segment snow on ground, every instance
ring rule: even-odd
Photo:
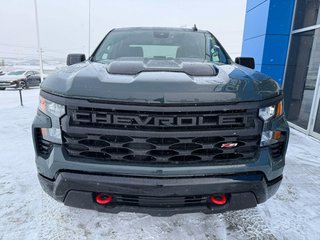
[[[320,239],[320,143],[292,129],[283,182],[277,194],[267,202],[253,209],[214,215],[205,215],[200,213],[177,215],[170,217],[152,217],[144,214],[122,213],[116,215],[66,207],[62,204],[56,202],[43,193],[37,179],[30,127],[37,108],[39,89],[31,89],[23,91],[24,107],[20,107],[18,91],[14,90],[0,91],[0,218],[0,239],[105,239],[240,239]]]

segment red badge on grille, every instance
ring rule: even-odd
[[[221,148],[232,148],[237,147],[238,143],[223,143],[221,146]]]

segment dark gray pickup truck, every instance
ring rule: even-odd
[[[166,28],[123,28],[110,31],[87,61],[83,54],[69,54],[67,61],[69,66],[47,77],[41,87],[39,109],[32,126],[38,175],[42,188],[53,198],[70,206],[114,213],[125,211],[147,213],[153,215],[168,215],[191,212],[214,213],[254,207],[270,198],[278,190],[282,177],[289,134],[289,129],[283,111],[283,94],[277,83],[268,76],[253,70],[254,58],[237,58],[234,63],[221,45],[210,32],[196,29]]]

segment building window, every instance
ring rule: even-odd
[[[294,23],[294,27],[293,28],[294,30],[307,27],[318,24],[320,24],[320,13],[319,8],[320,4],[320,0],[297,0],[296,7]]]
[[[285,108],[288,120],[300,127],[307,129],[309,121],[311,107],[313,100],[320,60],[320,28],[315,30],[293,34],[291,40],[291,44],[289,53],[289,57],[287,61],[287,70],[285,76],[284,90],[285,102]]]

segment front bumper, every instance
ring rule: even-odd
[[[264,202],[276,192],[280,185],[283,176],[268,182],[262,173],[251,173],[235,175],[208,176],[193,178],[157,178],[135,177],[104,175],[95,175],[86,173],[64,172],[60,172],[55,180],[51,180],[39,175],[39,179],[42,187],[49,195],[68,206],[94,210],[111,213],[126,212],[134,212],[145,213],[156,216],[168,216],[179,213],[202,212],[207,214],[214,213],[219,213],[232,210],[236,210],[254,207],[258,204]],[[104,193],[113,195],[113,200],[107,205],[100,205],[94,201],[96,193]],[[209,199],[211,195],[225,193],[227,197],[227,203],[221,206],[211,203]],[[190,203],[190,199],[199,199],[199,201],[194,200]]]
[[[15,82],[0,82],[0,88],[17,88],[18,86],[19,85]]]

